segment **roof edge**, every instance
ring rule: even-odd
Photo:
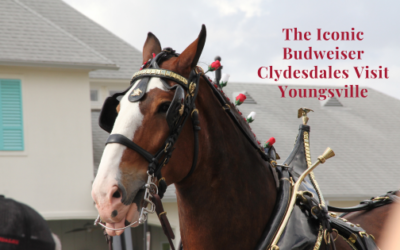
[[[92,63],[84,63],[62,62],[40,61],[15,60],[11,59],[0,59],[0,65],[7,66],[16,66],[39,67],[61,68],[78,69],[85,69],[94,70],[101,69],[114,70],[118,70],[119,66],[115,64]]]

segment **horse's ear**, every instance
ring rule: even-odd
[[[187,68],[189,66],[191,70],[192,69],[197,66],[198,61],[200,57],[205,44],[206,38],[206,28],[204,24],[203,24],[199,35],[197,39],[184,50],[178,58],[179,60],[179,66],[183,68]]]
[[[153,33],[149,32],[143,48],[143,62],[147,62],[149,59],[153,58],[153,53],[157,55],[157,54],[161,52],[161,45],[158,39]]]

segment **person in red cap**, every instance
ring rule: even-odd
[[[0,195],[0,249],[5,250],[55,250],[56,244],[51,232],[46,222],[40,214],[30,207],[24,204]]]

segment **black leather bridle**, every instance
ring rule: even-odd
[[[146,92],[148,83],[152,77],[156,77],[161,78],[164,86],[171,90],[175,89],[175,95],[166,114],[167,120],[170,130],[170,132],[162,147],[154,155],[144,149],[125,136],[120,134],[110,134],[106,144],[113,143],[121,144],[135,151],[139,154],[149,163],[148,168],[148,173],[157,177],[158,181],[162,179],[161,172],[162,167],[168,163],[174,149],[174,146],[188,118],[191,117],[194,131],[194,154],[191,169],[184,179],[188,178],[193,172],[197,164],[199,144],[198,135],[199,128],[198,111],[195,105],[195,100],[197,96],[199,88],[200,72],[195,68],[191,71],[188,79],[173,72],[168,70],[160,69],[159,65],[163,61],[173,56],[177,57],[179,55],[175,51],[170,48],[166,48],[145,64],[149,68],[143,69],[135,73],[132,78],[130,87],[126,91],[115,94],[106,100],[100,115],[99,124],[106,131],[111,132],[117,114],[115,109],[119,102],[117,96],[125,95],[137,80],[141,80],[132,90],[128,98],[129,101],[134,102],[138,101],[143,97]],[[178,84],[171,87],[162,79],[172,80]],[[160,197],[162,197],[165,190],[159,190]]]

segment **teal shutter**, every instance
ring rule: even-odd
[[[5,151],[20,151],[24,150],[24,144],[22,110],[21,80],[13,79],[0,79],[0,150]]]

